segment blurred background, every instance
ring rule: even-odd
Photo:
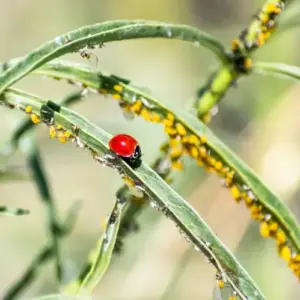
[[[265,1],[229,0],[153,0],[149,1],[125,0],[54,0],[50,1],[16,0],[6,1],[2,0],[0,14],[0,31],[2,42],[0,50],[0,62],[23,55],[58,35],[85,25],[116,19],[148,19],[192,25],[216,36],[229,48],[230,42],[250,21],[252,16]],[[299,100],[300,86],[280,78],[252,75],[239,80],[238,87],[229,91],[220,106],[219,113],[209,126],[263,178],[264,182],[288,204],[299,220],[300,210],[300,137]],[[140,231],[126,239],[123,254],[114,258],[108,271],[95,293],[95,299],[120,300],[211,299],[215,285],[215,271],[198,252],[190,250],[190,246],[171,222],[152,209],[148,209],[139,217]],[[273,240],[259,238],[258,224],[249,220],[249,213],[244,206],[235,204],[228,190],[222,188],[217,177],[205,173],[189,160],[185,172],[175,174],[176,179],[173,186],[202,216],[253,277],[268,298],[273,300],[290,299],[300,299],[299,284],[283,260],[278,257]],[[74,233],[63,242],[65,266],[70,273],[79,269],[100,235],[100,220],[110,212],[115,198],[115,192],[122,183],[117,173],[94,162],[88,153],[69,144],[63,145],[56,140],[50,141],[46,128],[40,125],[35,132],[60,215],[64,216],[66,209],[76,200],[83,201]],[[150,39],[107,43],[104,48],[93,52],[98,58],[98,69],[130,79],[134,85],[148,88],[163,102],[189,110],[196,91],[218,65],[215,57],[208,51],[180,41]],[[45,211],[33,182],[14,182],[0,184],[1,205],[27,208],[32,212],[28,217],[0,218],[0,299],[11,284],[18,279],[34,257],[47,242]],[[127,122],[115,101],[99,96],[91,95],[72,108],[113,135],[125,131],[140,140],[145,162],[151,163],[158,154],[158,148],[165,137],[161,126],[147,123],[140,119]],[[282,62],[299,65],[299,30],[295,29],[280,34],[254,55],[256,60]],[[77,88],[64,83],[34,76],[30,76],[18,82],[17,87],[55,101]],[[57,292],[54,277],[54,265],[52,261],[40,269],[38,277],[21,298],[24,299]],[[0,132],[1,143],[5,142],[20,119],[8,110],[1,108],[0,115],[2,122]],[[11,164],[26,165],[26,157],[20,151],[11,159]],[[86,63],[77,53],[66,58]]]

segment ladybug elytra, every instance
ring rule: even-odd
[[[141,149],[137,141],[132,136],[124,134],[120,134],[113,136],[109,142],[109,148],[116,154],[120,157],[128,164],[134,169],[139,167],[142,163],[141,158],[142,154]]]

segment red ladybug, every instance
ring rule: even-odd
[[[142,154],[141,149],[137,141],[132,136],[124,134],[118,134],[111,138],[109,142],[109,148],[116,154],[120,157],[134,169],[134,168],[138,168],[141,164],[142,163],[141,158]]]

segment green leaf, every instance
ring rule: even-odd
[[[117,238],[118,233],[121,220],[121,216],[126,204],[127,204],[127,199],[121,196],[116,198],[117,199],[112,211],[107,220],[107,223],[101,237],[98,242],[96,249],[93,250],[91,257],[90,262],[88,266],[80,276],[80,281],[73,283],[66,287],[65,291],[70,293],[81,294],[90,294],[92,291],[101,280],[107,270],[110,263],[113,252]]]
[[[269,74],[275,76],[283,77],[289,79],[300,80],[300,68],[296,66],[289,65],[281,63],[280,63],[259,62],[258,62],[253,65],[252,71],[258,73],[265,74]]]
[[[94,159],[117,170],[123,176],[127,176],[133,180],[137,186],[147,194],[151,200],[152,206],[166,215],[166,217],[172,220],[180,230],[183,236],[194,245],[195,249],[202,252],[237,294],[242,300],[262,299],[266,299],[250,277],[227,248],[220,241],[194,209],[173,190],[149,167],[144,162],[139,168],[134,171],[122,160],[119,157],[113,156],[108,147],[108,142],[111,136],[101,129],[97,127],[78,114],[66,108],[62,107],[59,112],[54,113],[55,124],[61,125],[64,129],[72,132],[74,142],[88,149],[92,152]],[[40,115],[41,105],[47,101],[23,92],[14,90],[8,90],[2,97],[3,102],[12,105],[18,104],[18,108],[23,110],[30,105],[33,109],[33,113]],[[73,126],[77,126],[76,131]]]
[[[79,51],[85,47],[92,48],[108,42],[132,39],[147,38],[159,38],[176,39],[191,42],[196,46],[201,45],[215,53],[218,58],[223,62],[227,62],[227,56],[225,49],[221,43],[211,36],[191,26],[172,24],[156,21],[147,21],[141,20],[131,21],[127,20],[119,21],[117,20],[86,26],[59,36],[43,45],[22,58],[19,62],[0,74],[0,94],[11,85],[19,80],[31,71],[37,68],[45,63],[50,61],[65,54]]]

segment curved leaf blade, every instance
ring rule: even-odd
[[[183,40],[205,47],[214,52],[219,59],[223,62],[227,62],[227,56],[225,49],[221,43],[211,36],[193,27],[185,25],[178,25],[155,21],[148,21],[140,20],[132,21],[126,20],[122,21],[118,20],[116,21],[111,21],[83,27],[60,36],[36,49],[20,60],[19,62],[0,74],[0,94],[7,88],[33,70],[37,68],[45,63],[65,54],[73,52],[77,52],[87,46],[91,48],[101,45],[108,42],[141,38],[165,38]]]
[[[252,71],[257,73],[273,75],[273,76],[277,76],[289,79],[298,80],[300,80],[300,68],[296,66],[286,64],[282,63],[262,62],[258,62],[253,65]]]

